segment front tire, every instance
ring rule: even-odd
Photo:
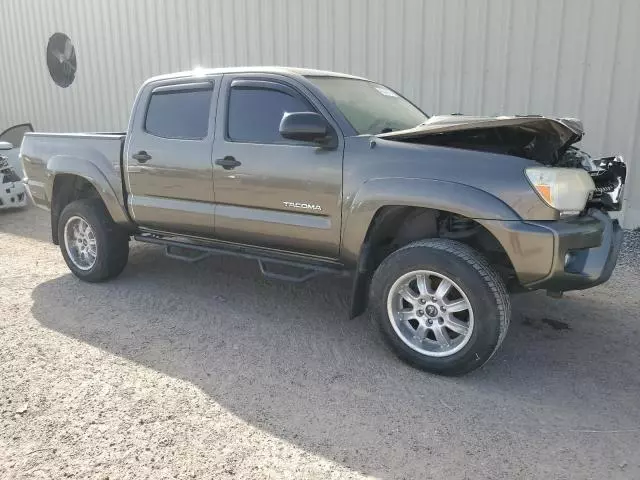
[[[100,199],[84,199],[72,202],[64,208],[59,218],[58,229],[58,237],[60,241],[60,248],[65,261],[72,273],[82,280],[89,282],[102,282],[118,276],[126,266],[128,260],[129,246],[129,238],[126,231],[114,223],[104,205]]]
[[[494,355],[506,335],[510,318],[510,300],[503,280],[480,253],[463,243],[446,239],[428,239],[414,242],[392,253],[380,265],[373,276],[370,294],[375,318],[386,342],[401,359],[423,370],[442,375],[460,375],[480,367]]]

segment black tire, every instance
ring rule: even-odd
[[[370,291],[370,304],[373,308],[374,316],[386,342],[401,359],[412,365],[435,374],[448,375],[461,375],[480,367],[494,355],[506,335],[511,315],[510,299],[502,279],[481,254],[463,243],[446,239],[427,239],[411,243],[389,255],[380,265],[374,274]],[[387,300],[393,284],[403,275],[416,270],[426,270],[443,274],[460,286],[466,295],[474,313],[474,325],[468,341],[462,349],[448,356],[440,357],[429,356],[413,349],[402,340],[393,328],[387,309]]]
[[[80,279],[89,282],[102,282],[113,278],[119,275],[127,265],[129,250],[129,236],[126,231],[114,223],[104,205],[100,199],[84,199],[72,202],[64,208],[59,218],[58,229],[58,236],[63,257],[70,270]],[[95,263],[89,270],[83,270],[77,267],[69,257],[66,246],[66,240],[64,231],[67,221],[74,216],[80,217],[88,223],[94,231],[97,245],[97,254]]]

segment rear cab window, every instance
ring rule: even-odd
[[[213,87],[212,83],[205,82],[197,84],[174,85],[155,88],[151,94],[148,104],[144,122],[144,128],[147,133],[159,137],[173,139],[202,140],[207,137],[208,133]]]

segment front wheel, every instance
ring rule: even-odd
[[[129,251],[128,234],[112,220],[104,205],[100,199],[84,199],[72,202],[64,208],[59,218],[58,231],[61,252],[68,267],[78,278],[90,282],[101,282],[115,277],[120,274],[127,264]]]
[[[503,281],[482,255],[463,243],[446,239],[428,239],[411,243],[388,256],[377,269],[372,280],[371,299],[376,320],[387,343],[398,356],[409,363],[429,372],[446,375],[460,375],[479,367],[488,361],[497,350],[505,336],[510,318],[510,300]]]

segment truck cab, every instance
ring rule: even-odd
[[[203,77],[159,78],[147,82],[140,91],[130,123],[124,149],[125,186],[128,193],[128,209],[134,221],[144,229],[175,232],[292,251],[335,259],[339,256],[344,135],[330,112],[309,92],[291,78],[271,73],[230,73]],[[284,113],[313,112],[323,117],[325,136],[333,138],[321,145],[317,139],[303,140],[283,137],[279,130]]]

